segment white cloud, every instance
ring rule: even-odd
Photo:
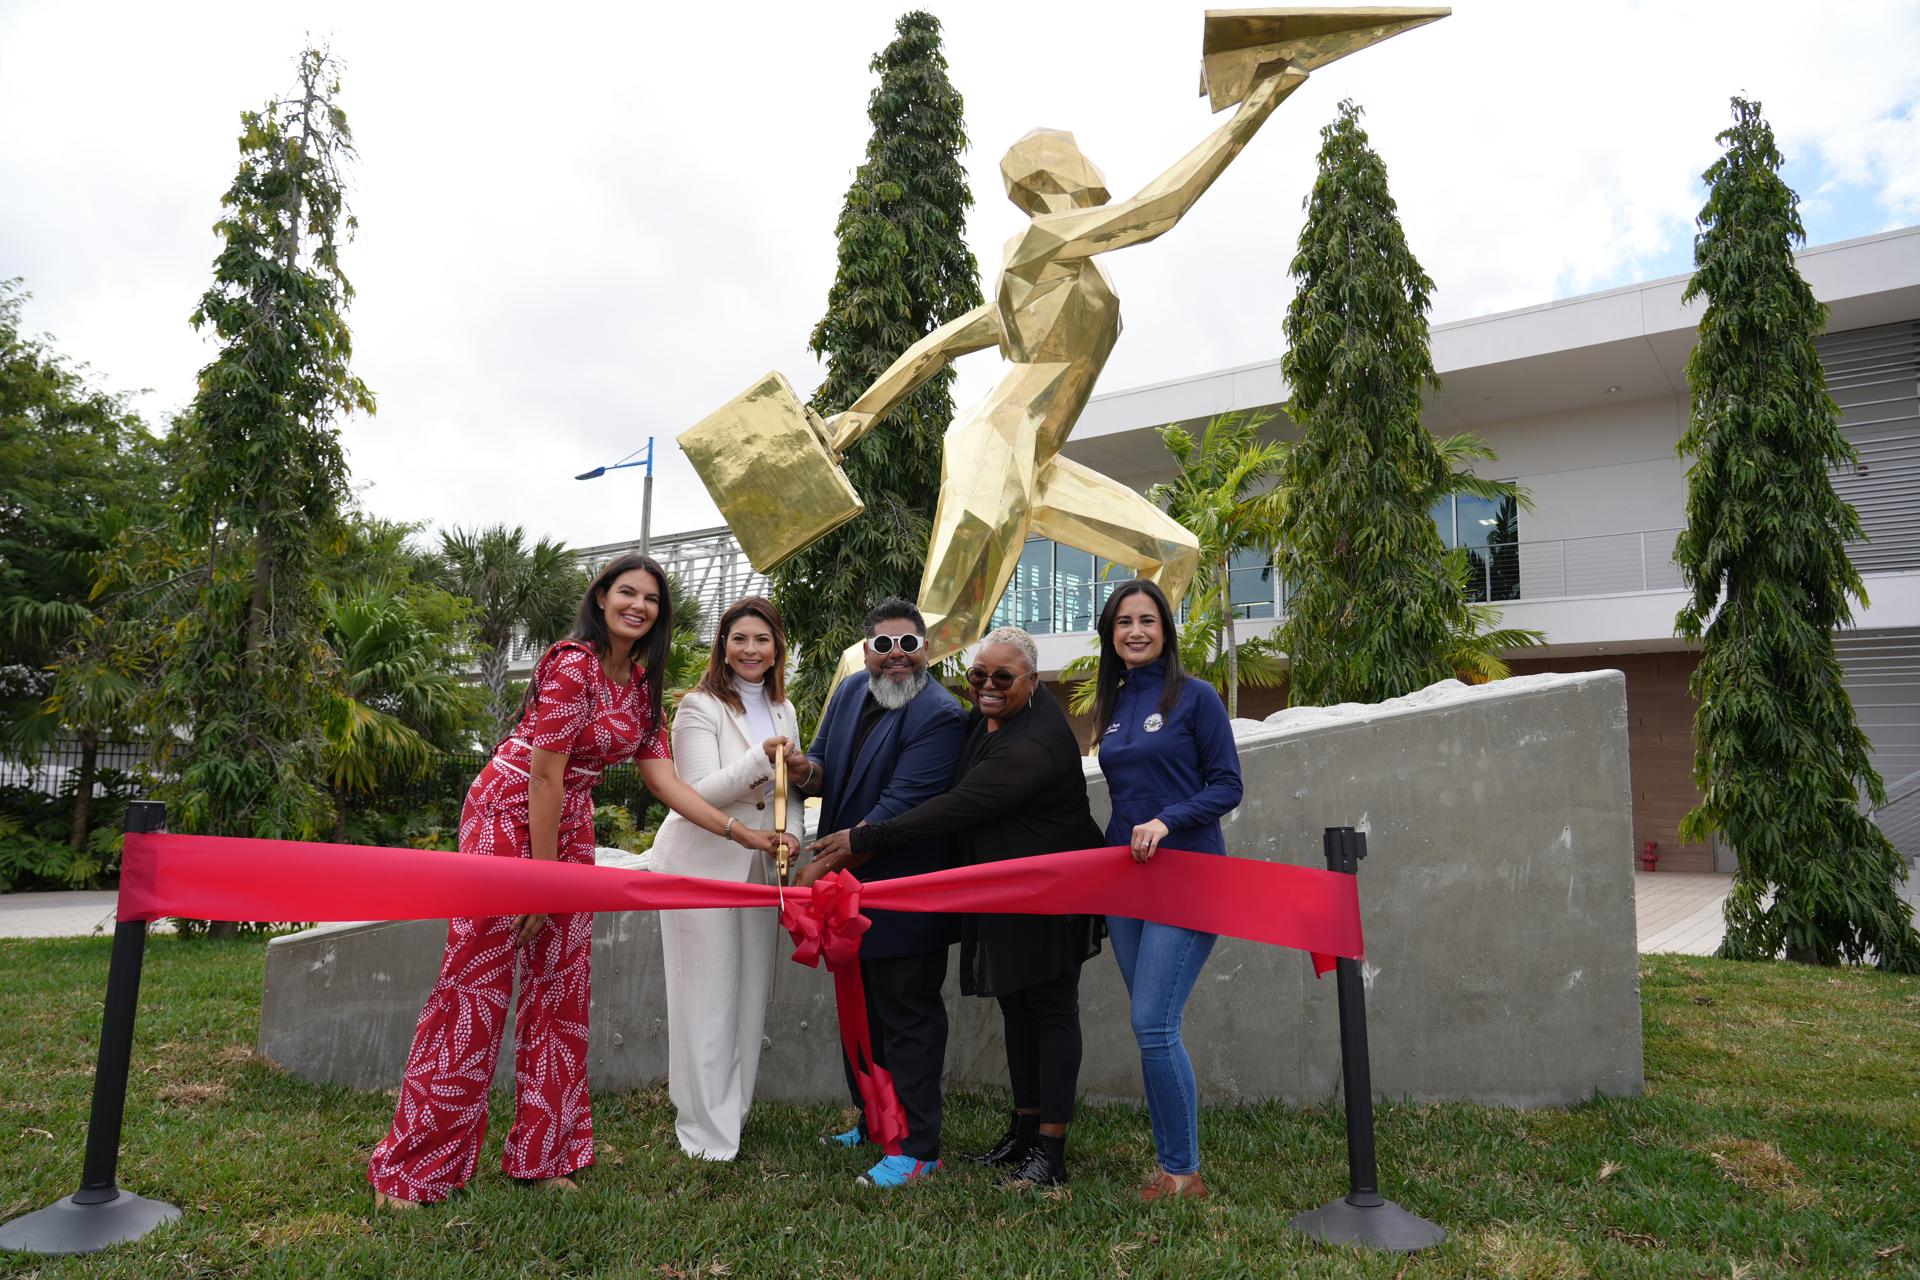
[[[233,167],[237,113],[285,87],[308,24],[347,61],[344,95],[362,155],[352,196],[364,230],[349,254],[358,370],[380,396],[379,416],[344,427],[356,477],[375,511],[445,525],[509,520],[583,544],[633,535],[640,494],[631,472],[580,485],[570,475],[625,453],[650,431],[662,439],[655,529],[691,528],[716,516],[669,440],[771,366],[810,389],[821,373],[803,346],[832,279],[834,216],[866,138],[867,59],[889,39],[899,4],[570,7],[434,7],[342,2],[307,15],[290,6],[82,6],[15,0],[0,18],[0,276],[23,275],[37,297],[27,317],[116,386],[153,388],[142,404],[155,419],[186,402],[209,350],[186,325],[215,248],[209,229]],[[1106,390],[1269,357],[1278,350],[1290,257],[1320,129],[1342,96],[1364,105],[1416,251],[1437,283],[1436,319],[1473,315],[1630,280],[1685,246],[1730,93],[1760,97],[1789,155],[1817,155],[1833,181],[1873,191],[1890,226],[1920,215],[1919,5],[1831,5],[1816,18],[1779,2],[1462,4],[1454,17],[1327,68],[1288,103],[1179,230],[1110,260],[1128,327],[1102,384]],[[1071,128],[1119,195],[1145,182],[1218,122],[1194,94],[1201,6],[939,3],[953,78],[967,99],[976,205],[969,236],[989,276],[1021,215],[1002,199],[996,164],[1006,145],[1036,123]],[[995,357],[983,352],[961,364],[963,396],[991,384]],[[1806,209],[1817,242],[1823,201]]]

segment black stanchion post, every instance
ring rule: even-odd
[[[1292,1226],[1321,1242],[1409,1252],[1441,1243],[1446,1235],[1440,1227],[1383,1198],[1379,1192],[1363,982],[1358,961],[1341,957],[1335,964],[1345,1103],[1350,1191],[1345,1197],[1295,1217]],[[1352,827],[1327,828],[1322,838],[1329,871],[1357,876],[1358,862],[1366,856],[1365,836]]]
[[[0,1249],[42,1254],[84,1254],[137,1238],[181,1214],[174,1205],[144,1198],[118,1187],[116,1179],[120,1139],[147,926],[145,921],[118,921],[111,955],[92,1106],[79,1190],[54,1204],[0,1225]],[[129,805],[124,830],[130,834],[160,831],[165,825],[165,804],[137,800]]]

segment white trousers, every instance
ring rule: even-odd
[[[741,1130],[752,1101],[762,1047],[777,921],[773,908],[661,911],[660,917],[668,1011],[670,1096],[677,1110],[676,1133],[684,1152],[697,1158],[732,1160],[738,1153]],[[676,873],[700,875],[700,869],[676,865]],[[771,879],[757,874],[754,881]]]

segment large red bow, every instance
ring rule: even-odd
[[[849,871],[838,871],[821,877],[812,884],[810,897],[793,896],[781,909],[780,924],[790,933],[795,945],[794,961],[815,968],[823,958],[831,972],[857,961],[863,935],[872,926],[869,918],[859,913],[861,882]]]
[[[890,1073],[875,1062],[859,959],[860,944],[872,921],[859,912],[861,884],[851,872],[841,870],[821,877],[812,884],[810,897],[791,897],[781,909],[780,922],[794,939],[794,961],[813,968],[823,960],[834,979],[841,1040],[863,1103],[864,1121],[868,1136],[890,1155],[898,1155],[909,1128]]]

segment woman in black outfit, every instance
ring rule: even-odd
[[[1080,746],[1062,709],[1039,684],[1035,643],[1024,630],[1000,627],[986,636],[967,675],[976,705],[952,790],[890,820],[842,832],[855,864],[868,854],[944,837],[954,839],[962,863],[969,864],[1100,846],[1103,833],[1090,814]],[[1099,951],[1104,922],[1097,916],[980,914],[963,916],[960,982],[964,994],[996,997],[1002,1009],[1014,1110],[1006,1135],[978,1161],[1007,1168],[1016,1182],[1048,1186],[1066,1182],[1065,1135],[1072,1116],[1081,1056],[1078,991],[1081,964]]]

